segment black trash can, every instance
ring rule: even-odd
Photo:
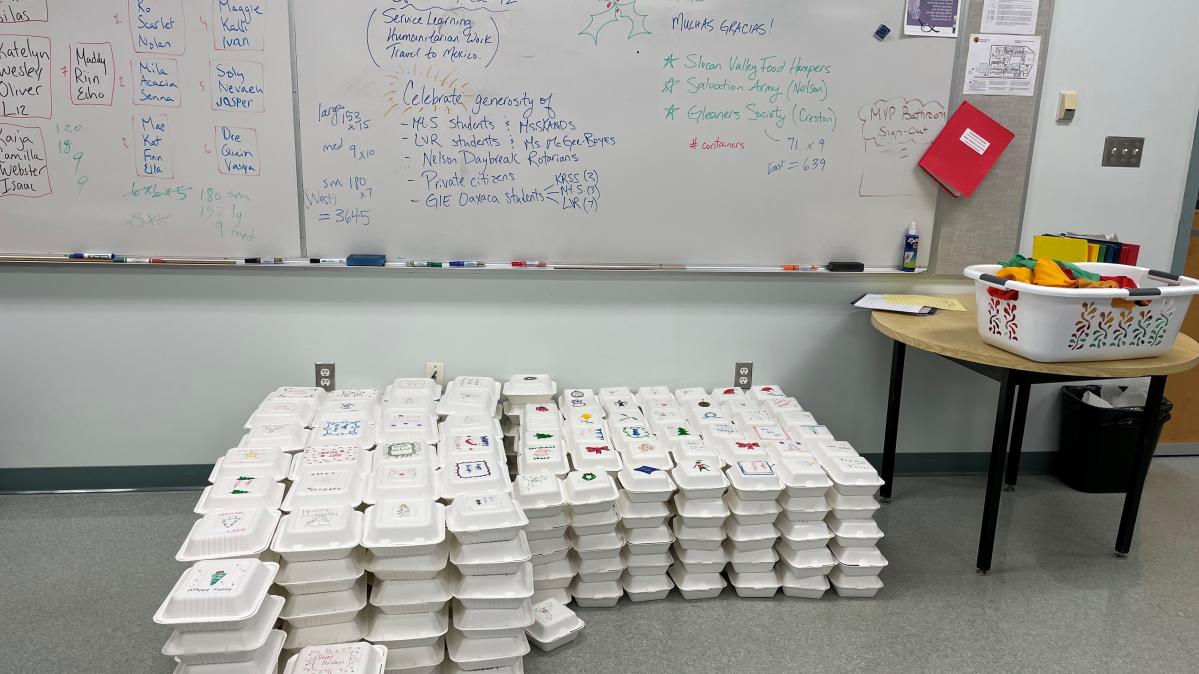
[[[1056,473],[1064,483],[1079,491],[1090,493],[1121,493],[1126,491],[1132,468],[1144,412],[1143,408],[1100,408],[1086,404],[1082,397],[1087,391],[1099,395],[1100,386],[1088,386],[1066,386],[1062,388],[1061,434],[1056,462]],[[1172,404],[1163,398],[1158,422],[1152,430],[1152,442],[1156,446],[1162,427],[1171,417]]]

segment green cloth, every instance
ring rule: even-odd
[[[1101,275],[1083,270],[1075,264],[1056,260],[1055,262],[1064,269],[1070,271],[1076,278],[1096,282],[1101,282]],[[1023,267],[1031,269],[1035,269],[1037,260],[1018,254],[1009,260],[998,262],[1003,267]]]

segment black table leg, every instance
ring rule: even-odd
[[[899,417],[903,374],[906,351],[906,345],[899,341],[893,341],[893,348],[883,452],[882,477],[885,481],[880,493],[883,502],[887,502],[891,499],[895,466],[897,433]]]
[[[977,566],[978,571],[982,576],[989,572],[991,566],[999,509],[1009,428],[1011,423],[1015,379],[1011,370],[1005,370],[1000,379],[1000,390],[997,407],[982,524],[978,549]]]
[[[1128,487],[1116,544],[1116,556],[1125,558],[1130,550],[1144,485],[1156,446],[1154,440],[1153,429],[1159,417],[1165,389],[1167,376],[1152,376],[1149,388],[1133,466]]]
[[[1007,491],[1013,491],[1017,482],[1021,459],[1022,445],[1024,437],[1026,418],[1030,395],[1031,385],[1026,383],[1018,386],[1015,410],[1011,432],[1011,439],[1009,444],[1005,482]]]

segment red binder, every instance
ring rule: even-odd
[[[919,165],[956,197],[970,197],[1014,138],[1013,133],[969,103],[964,101],[920,161]]]

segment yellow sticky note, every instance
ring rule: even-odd
[[[917,306],[925,306],[943,310],[954,311],[966,311],[966,308],[956,299],[922,295],[896,295],[888,294],[883,297],[888,302],[895,304]]]

